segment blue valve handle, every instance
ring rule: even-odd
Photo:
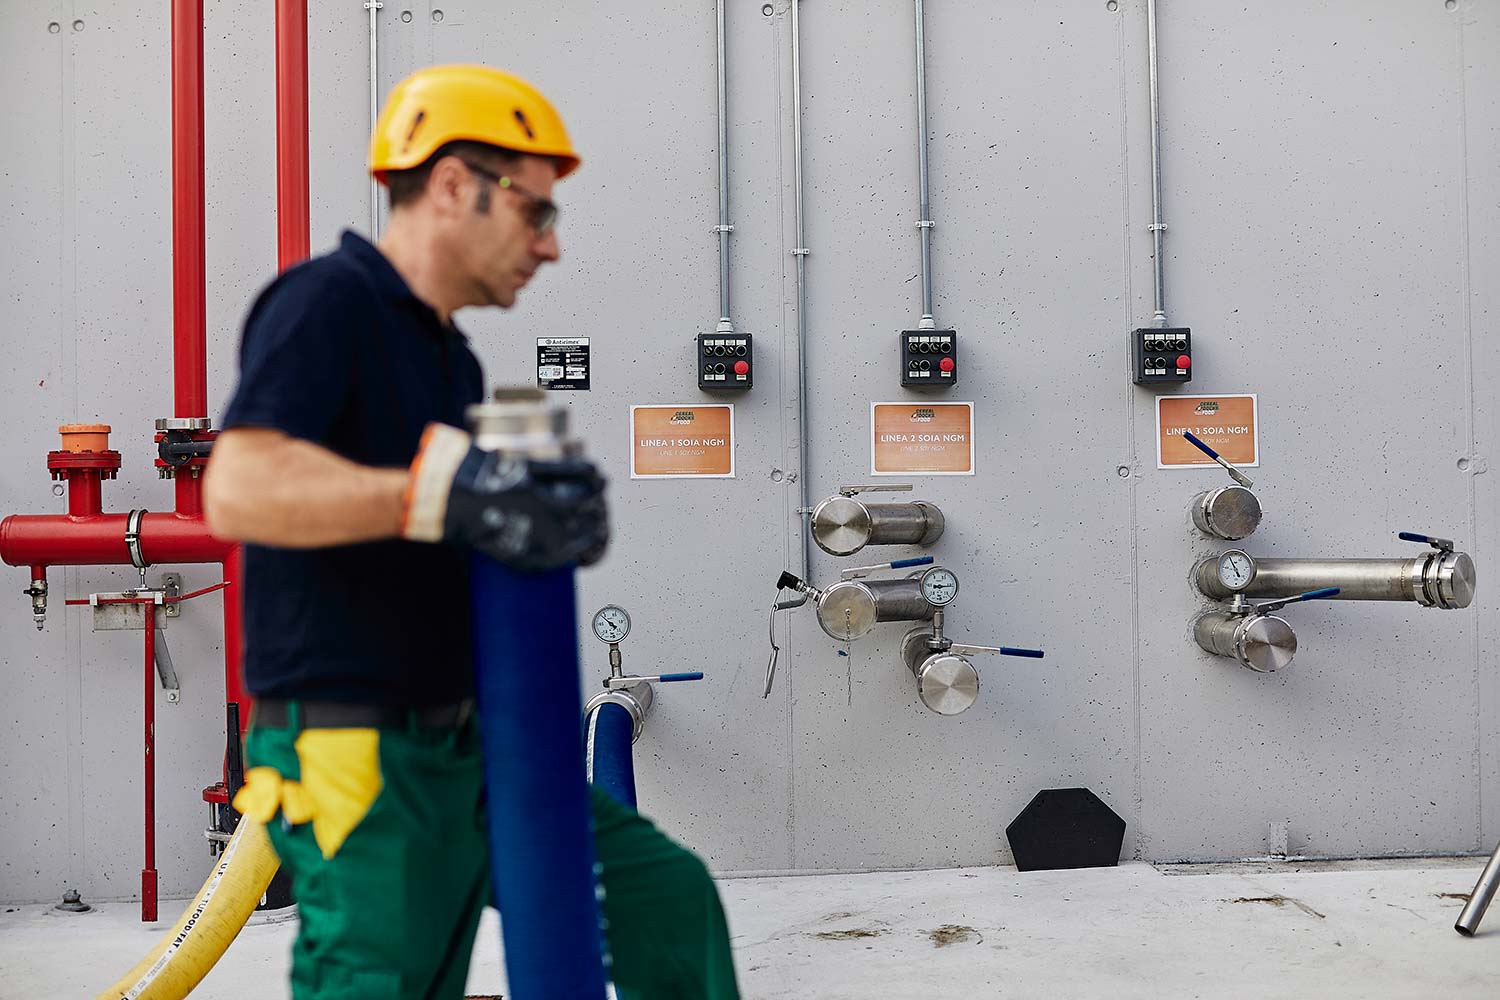
[[[1044,651],[1031,649],[1007,647],[1001,646],[1000,651],[1001,655],[1005,655],[1032,658],[1044,658]]]
[[[1398,532],[1400,540],[1427,544],[1443,552],[1452,552],[1455,543],[1451,540],[1413,532]]]
[[[1206,443],[1191,432],[1184,431],[1182,436],[1227,471],[1232,478],[1240,485],[1246,489],[1251,489],[1254,483]]]
[[[1332,597],[1340,593],[1340,588],[1335,587],[1316,590],[1304,593],[1286,601],[1287,604]]]
[[[686,672],[666,674],[659,675],[658,680],[663,683],[702,680],[705,675],[700,671],[694,672]]]
[[[887,564],[889,568],[896,569],[933,564],[935,557],[929,556],[911,558],[893,561]]]
[[[1217,461],[1221,461],[1221,457],[1214,449],[1191,432],[1183,431],[1183,437],[1211,458]]]

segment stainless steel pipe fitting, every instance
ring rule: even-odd
[[[945,526],[944,518],[938,506],[925,501],[893,503],[867,503],[851,496],[835,495],[820,502],[813,508],[810,528],[814,541],[823,551],[836,556],[850,555],[869,545],[907,544],[925,546],[933,544],[941,537]]]

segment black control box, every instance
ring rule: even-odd
[[[1131,332],[1134,369],[1133,381],[1139,385],[1190,382],[1192,377],[1192,356],[1190,328],[1143,328]]]
[[[747,334],[700,334],[697,339],[698,387],[702,390],[746,390],[753,386],[753,362],[752,337]]]
[[[952,387],[957,381],[958,375],[956,341],[956,331],[949,330],[909,330],[900,332],[901,386],[926,389]]]

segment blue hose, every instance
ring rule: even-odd
[[[598,707],[589,717],[586,724],[587,742],[587,756],[590,782],[632,810],[638,809],[632,756],[633,720],[628,710],[619,704],[607,702]]]
[[[540,574],[521,574],[477,553],[470,560],[476,682],[485,764],[485,785],[494,897],[502,918],[502,936],[510,998],[517,1000],[604,1000],[606,955],[594,872],[595,860],[583,747],[577,727],[581,712],[574,576],[572,567]]]

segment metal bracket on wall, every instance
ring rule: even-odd
[[[169,704],[178,704],[180,700],[180,684],[166,642],[164,632],[158,628],[153,647],[154,664],[162,687],[166,694],[166,699]]]
[[[144,627],[145,615],[140,599],[152,597],[153,592],[133,590],[91,594],[88,601],[92,611],[92,631],[109,631],[114,630],[139,631]],[[164,595],[155,593],[157,607],[162,608]],[[159,629],[164,625],[163,618],[158,614],[156,621]]]
[[[169,572],[162,574],[160,585],[166,601],[164,613],[167,618],[176,618],[181,616],[183,604],[176,599],[180,597],[182,590],[182,577],[180,573]]]

